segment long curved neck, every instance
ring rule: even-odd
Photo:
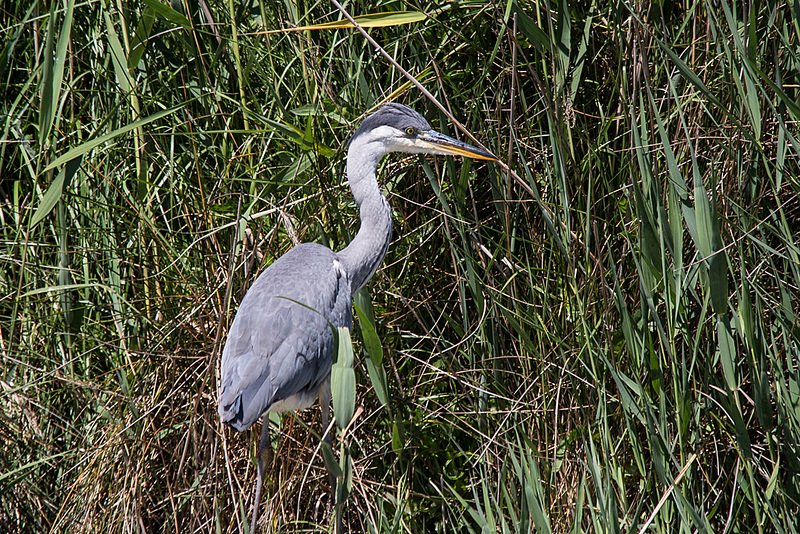
[[[386,252],[391,238],[392,228],[391,210],[378,185],[376,178],[377,165],[385,152],[357,142],[350,146],[347,159],[347,175],[353,195],[360,209],[361,224],[357,234],[350,244],[337,254],[350,280],[352,294],[366,284],[376,271]]]

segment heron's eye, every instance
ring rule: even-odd
[[[412,136],[416,134],[416,129],[413,127],[408,127],[405,131],[406,134],[410,136]]]

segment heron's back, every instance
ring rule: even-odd
[[[349,281],[334,252],[318,244],[306,243],[297,246],[275,261],[257,280],[244,297],[232,325],[223,351],[219,408],[221,419],[238,430],[249,428],[264,412],[305,408],[313,403],[321,386],[329,382],[333,353],[333,334],[329,325],[350,327],[352,322],[352,300]]]

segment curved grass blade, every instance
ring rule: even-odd
[[[43,196],[41,201],[29,224],[29,229],[33,228],[48,215],[61,197],[65,188],[77,171],[82,159],[82,155],[69,161],[60,171]]]
[[[109,133],[90,140],[71,149],[61,156],[57,158],[46,167],[43,172],[47,171],[81,156],[85,154],[98,146],[116,138],[138,127],[148,124],[161,118],[169,115],[183,108],[186,104],[182,104],[173,108],[155,113],[149,116],[131,123]]]
[[[173,9],[167,4],[160,2],[157,0],[143,0],[146,5],[150,8],[161,18],[179,25],[186,30],[192,30],[191,22],[181,13]]]
[[[385,372],[382,366],[383,356],[383,351],[380,339],[374,327],[374,318],[367,316],[372,314],[365,309],[369,306],[371,309],[371,304],[366,296],[360,290],[356,296],[355,308],[359,319],[359,326],[364,343],[364,349],[367,353],[368,357],[365,361],[370,379],[376,394],[381,403],[385,406],[389,405],[388,385]]]

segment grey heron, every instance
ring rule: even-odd
[[[383,106],[364,120],[350,140],[347,156],[347,176],[352,193],[360,209],[360,229],[348,246],[337,252],[316,243],[300,243],[278,259],[263,272],[246,294],[232,323],[223,352],[218,410],[221,420],[239,431],[245,431],[266,413],[308,408],[318,397],[321,403],[323,431],[327,431],[330,399],[330,382],[334,342],[330,325],[352,327],[352,296],[372,277],[387,251],[392,231],[391,210],[378,185],[376,173],[380,160],[390,152],[457,155],[484,160],[496,160],[495,155],[434,131],[422,116],[404,105],[392,103]],[[261,488],[267,459],[269,418],[265,415],[262,425],[261,439],[257,456],[257,481],[251,532],[255,532]]]

